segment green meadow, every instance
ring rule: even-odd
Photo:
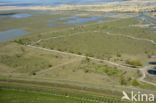
[[[42,93],[38,92],[40,93],[35,92],[27,91],[9,90],[0,90],[0,99],[1,103],[95,103],[97,102],[83,101],[80,99],[70,98],[63,96],[52,95],[47,93]]]

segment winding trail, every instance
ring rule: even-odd
[[[51,52],[58,53],[66,55],[74,56],[84,58],[86,58],[86,56],[85,55],[81,55],[72,53],[66,52],[55,50],[48,49],[46,48],[40,47],[29,45],[26,46],[36,49],[38,49],[43,50]],[[135,68],[124,66],[124,65],[113,62],[107,60],[95,58],[93,57],[88,57],[87,55],[87,59],[88,58],[94,61],[103,62],[107,64],[112,65],[119,67],[130,69],[135,69]]]
[[[81,32],[77,32],[70,35],[65,35],[52,37],[43,39],[41,39],[33,43],[32,45],[34,45],[43,41],[45,41],[53,39],[61,38],[74,36],[79,35],[82,33],[83,33],[96,32],[94,31],[85,31]]]
[[[89,31],[77,32],[70,35],[65,35],[53,37],[48,38],[44,39],[40,39],[37,41],[31,44],[34,45],[43,41],[46,41],[52,39],[62,38],[66,37],[70,37],[82,34],[83,33],[91,33],[89,32],[93,33],[91,32],[97,33],[101,32],[107,34],[105,35],[114,36],[120,36],[128,38],[135,40],[144,41],[151,43],[154,45],[156,45],[156,41],[149,39],[142,38],[138,38],[133,36],[120,34],[111,34],[110,32],[102,31],[98,31],[94,30],[96,31]]]
[[[53,50],[41,47],[35,46],[34,45],[43,41],[47,41],[48,40],[62,38],[66,37],[70,37],[82,34],[83,33],[89,33],[91,32],[98,33],[102,32],[100,33],[105,33],[105,35],[114,36],[120,36],[128,38],[135,40],[143,41],[148,42],[154,45],[156,45],[156,41],[150,39],[142,38],[138,38],[133,36],[120,34],[113,34],[109,32],[105,31],[99,31],[95,30],[93,31],[84,31],[73,33],[69,35],[68,33],[68,35],[64,35],[52,37],[38,40],[39,41],[34,42],[30,45],[26,45],[29,47],[33,48],[47,51],[52,52],[58,53],[66,55],[75,56],[83,58],[87,58],[86,57],[85,55],[81,55],[72,53],[66,52],[55,50]],[[131,67],[130,67],[120,64],[110,61],[102,59],[100,59],[92,57],[88,57],[89,59],[100,62],[105,62],[103,63],[107,64],[123,68],[130,69],[136,69]],[[156,83],[148,82],[150,81],[145,80],[147,71],[150,67],[151,66],[146,66],[139,69],[139,70],[142,75],[140,78],[138,78],[139,81],[149,84],[156,86]],[[39,74],[45,72],[46,72],[54,68],[60,67],[60,66],[68,64],[68,62],[66,63],[64,63],[55,67],[54,67],[41,71],[38,72]],[[64,30],[57,31],[53,31],[49,32],[41,33],[42,35],[50,33],[58,32],[62,31],[66,31],[68,29],[62,29]],[[93,24],[89,24],[87,25],[84,26],[93,25],[95,24]],[[71,29],[71,30],[75,28],[70,28],[69,27],[69,31]],[[73,62],[74,61],[70,61],[69,63]]]
[[[153,44],[154,45],[156,45],[156,41],[149,39],[142,38],[138,38],[133,36],[120,34],[111,34],[108,32],[105,34],[112,36],[121,36],[125,37],[136,40],[149,42]]]
[[[79,59],[75,59],[77,60],[71,60],[67,62],[57,65],[48,69],[46,69],[36,72],[37,75],[39,75],[47,72],[54,69],[64,66],[68,64],[70,64],[76,61],[79,61]],[[80,60],[81,60],[81,59],[80,58]]]
[[[73,56],[84,58],[86,58],[86,56],[72,53],[59,51],[57,50],[53,50],[41,47],[40,47],[29,45],[26,46],[36,49],[44,50],[47,51],[61,54]],[[112,65],[118,67],[120,67],[126,69],[137,69],[135,68],[134,68],[122,65],[123,64],[120,64],[110,61],[96,58],[92,57],[87,57],[90,59],[94,61],[103,62],[106,64]],[[156,86],[156,83],[150,82],[146,80],[145,80],[147,72],[147,70],[152,66],[146,66],[139,69],[139,70],[142,75],[140,78],[138,78],[139,81],[149,84]],[[64,65],[69,64],[75,61],[74,59],[74,61],[70,61],[54,67],[41,71],[40,71],[36,74],[41,74],[46,72],[55,68],[57,68]]]
[[[64,52],[56,50],[53,50],[41,47],[31,46],[33,45],[26,45],[31,48],[43,50],[51,52],[58,53],[66,55],[74,56],[84,58],[86,58],[86,56],[82,55],[80,55],[72,53]],[[124,65],[109,61],[101,59],[94,58],[92,57],[88,57],[89,59],[100,62],[102,61],[103,62],[106,64],[112,65],[123,68],[124,69],[135,69],[136,71],[136,68],[128,67],[129,66],[124,66]],[[137,79],[137,80],[151,85],[156,86],[156,84],[145,80],[147,71],[148,68],[149,70],[150,66],[146,66],[144,67],[143,67],[139,69],[142,75],[141,77]],[[38,72],[40,73],[44,73],[54,68],[50,68],[44,71]],[[149,92],[149,90],[145,90],[144,88],[144,92]],[[72,61],[68,62],[67,63],[67,64],[70,63],[74,62]],[[137,91],[137,88],[133,88],[134,91],[136,89]],[[65,63],[60,66],[65,65],[66,65],[66,63]],[[59,65],[58,67],[60,67]],[[150,92],[152,92],[151,90]],[[56,67],[57,69],[57,66]]]
[[[141,74],[143,75],[139,78],[138,79],[139,81],[149,84],[156,86],[156,83],[150,82],[144,79],[147,77],[147,70],[153,66],[146,66],[144,67],[139,69]]]

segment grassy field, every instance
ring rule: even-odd
[[[86,26],[78,27],[76,27],[72,30],[67,30],[54,33],[48,33],[44,35],[43,36],[43,40],[42,40],[38,43],[35,45],[51,49],[79,54],[85,55],[87,56],[94,57],[102,59],[106,59],[118,62],[124,61],[122,63],[127,60],[137,60],[141,62],[140,65],[144,65],[145,64],[150,60],[149,56],[155,53],[155,45],[151,42],[149,41],[151,40],[155,41],[156,39],[154,33],[153,33],[148,29],[137,27],[133,27],[130,25],[135,25],[140,22],[133,18],[129,18],[127,19],[123,19],[106,23],[95,24],[91,24]],[[48,39],[44,39],[45,37],[50,38]]]
[[[24,81],[20,83],[20,82],[18,83],[17,81],[13,83],[9,82],[2,82],[1,80],[0,87],[0,101],[6,103],[19,103],[23,102],[36,103],[36,102],[43,103],[46,101],[47,102],[52,102],[59,103],[63,101],[66,102],[77,103],[99,103],[103,102],[114,103],[132,103],[129,101],[121,101],[120,98],[120,94],[121,96],[120,92],[119,95],[114,97],[109,95],[109,90],[104,91],[106,92],[100,90],[100,91],[94,89],[94,91],[82,89],[83,90],[70,88],[66,89],[63,87],[60,88],[59,86],[55,87],[53,85],[53,87],[49,85],[49,86],[46,84],[33,84],[35,83],[30,84],[30,82],[25,84]],[[137,102],[140,103],[147,103],[145,102]],[[116,94],[119,92],[113,92]],[[107,93],[108,91],[108,95]]]
[[[37,71],[38,71],[42,70],[47,69],[60,64],[60,62],[66,62],[72,59],[72,57],[70,56],[59,55],[55,53],[52,53],[54,54],[48,52],[35,50],[22,45],[19,45],[15,43],[11,43],[7,44],[1,45],[0,56],[1,72],[5,72],[11,74],[7,76],[10,76],[15,73],[16,76],[16,74],[25,75],[35,75]]]
[[[59,96],[46,93],[35,92],[27,91],[11,90],[6,90],[2,89],[4,90],[0,90],[0,102],[3,103],[83,103],[81,102],[86,103],[97,103],[95,102],[83,101],[80,99],[70,98],[63,96]]]
[[[97,84],[105,84],[106,81],[108,85],[109,84],[114,85],[114,84],[121,85],[131,85],[131,81],[138,78],[137,70],[134,70],[122,69],[115,66],[111,66],[104,63],[93,61],[87,58],[83,58],[75,56],[67,55],[60,54],[55,52],[50,52],[42,50],[36,50],[36,49],[21,45],[17,44],[13,42],[14,43],[5,44],[1,45],[0,56],[0,64],[1,70],[0,68],[1,74],[2,72],[1,77],[6,77],[10,78],[17,77],[27,77],[31,79],[38,78],[40,79],[38,80],[51,79],[60,80],[78,82],[82,84],[84,83]],[[120,79],[122,78],[125,77],[125,80]],[[125,84],[122,84],[122,80],[123,82],[125,81]]]
[[[124,18],[111,16],[105,21],[107,15],[99,13],[95,14],[90,12],[81,12],[73,11],[62,14],[63,12],[56,13],[26,11],[24,12],[32,15],[31,17],[20,19],[0,16],[1,23],[0,24],[0,31],[16,28],[21,28],[27,31],[29,35],[17,38],[16,40],[9,41],[4,43],[0,43],[0,80],[5,80],[5,82],[11,80],[15,81],[15,85],[19,84],[24,86],[29,82],[33,83],[32,88],[36,82],[40,84],[45,84],[46,88],[49,88],[48,83],[55,83],[51,86],[57,87],[57,83],[63,84],[70,89],[78,87],[77,89],[84,90],[90,90],[98,89],[98,92],[103,89],[102,93],[107,93],[106,89],[111,93],[107,95],[119,96],[118,92],[125,90],[130,91],[134,89],[141,90],[156,90],[155,86],[138,81],[138,79],[141,75],[138,68],[140,68],[147,65],[150,60],[154,60],[150,57],[156,53],[156,37],[154,32],[149,28],[145,28],[144,26],[147,22],[138,18],[138,14],[133,14]],[[11,102],[16,103],[26,102],[35,103],[42,103],[43,101],[47,103],[53,102],[58,103],[93,103],[95,102],[83,101],[77,99],[53,95],[46,93],[39,93],[28,91],[10,90],[0,89],[0,102],[5,103]],[[100,16],[103,18],[98,22],[90,22],[79,24],[66,24],[67,21],[72,15],[84,18],[95,16]],[[22,11],[14,11],[15,13],[22,13]],[[53,26],[53,24],[60,26]],[[120,65],[113,65],[116,63]],[[1,81],[0,84],[4,84]],[[16,81],[21,81],[16,83]],[[24,84],[22,83],[28,81]]]

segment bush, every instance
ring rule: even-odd
[[[48,66],[49,68],[53,66],[54,65],[49,64]]]
[[[88,62],[90,62],[90,58],[86,56],[86,59],[84,59]]]
[[[120,78],[120,84],[123,85],[127,85],[127,81],[122,75]]]
[[[33,71],[32,75],[36,75],[35,71],[34,73]]]
[[[116,75],[120,74],[120,69],[119,71],[116,67],[112,68],[114,67],[110,67],[106,65],[102,66],[98,66],[96,69],[96,72],[101,73],[103,73],[109,76],[118,76]]]
[[[133,67],[142,66],[142,63],[138,60],[128,60],[127,59],[126,64],[132,65]]]
[[[139,82],[135,79],[133,80],[132,81],[132,85],[135,86],[139,86]]]
[[[20,39],[18,40],[13,41],[16,42],[16,43],[24,45],[25,43]]]
[[[78,55],[82,55],[82,53],[80,52],[77,53]]]
[[[121,54],[117,53],[117,57],[121,57]]]
[[[85,73],[88,73],[90,71],[87,69],[85,69]]]

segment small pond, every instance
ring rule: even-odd
[[[81,24],[89,22],[97,21],[101,19],[102,18],[97,16],[87,17],[81,17],[77,16],[74,16],[70,17],[66,20],[65,21],[66,24]]]
[[[13,18],[19,19],[31,17],[33,15],[29,14],[15,14],[10,16]]]
[[[4,31],[0,31],[0,42],[3,42],[11,40],[16,38],[20,36],[22,36],[28,34],[28,32],[22,29],[9,29],[11,30]]]
[[[156,70],[155,69],[151,69],[147,71],[149,72],[148,73],[152,75],[156,75]]]
[[[149,61],[149,64],[154,65],[156,65],[156,62],[155,61],[151,61],[150,63]]]

